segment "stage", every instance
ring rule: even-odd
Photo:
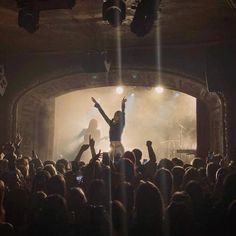
[[[127,97],[126,110],[126,123],[122,137],[122,142],[126,150],[131,150],[135,148],[141,149],[143,153],[143,158],[147,157],[146,141],[151,139],[155,151],[159,158],[169,158],[185,154],[177,154],[177,149],[196,149],[196,99],[186,94],[178,92],[172,90],[148,87],[132,87],[128,86],[117,89],[117,87],[105,87],[81,90],[64,95],[56,98],[55,113],[54,150],[53,158],[57,159],[62,156],[69,159],[73,159],[81,144],[86,141],[83,133],[89,126],[89,122],[94,118],[97,122],[97,129],[100,133],[97,141],[96,150],[100,149],[105,152],[109,151],[109,143],[108,136],[109,128],[107,124],[93,105],[90,97],[95,97],[101,105],[109,118],[112,118],[115,111],[121,109],[121,101],[124,96]]]

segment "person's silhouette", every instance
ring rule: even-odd
[[[101,138],[101,133],[99,129],[97,128],[98,126],[97,120],[95,119],[91,119],[89,123],[88,128],[82,130],[79,135],[79,138],[82,138],[83,136],[83,144],[88,144],[89,142],[89,136],[90,136],[94,139],[96,144],[98,144]]]
[[[125,124],[125,102],[128,100],[125,98],[122,99],[121,107],[121,111],[119,110],[115,112],[113,118],[111,119],[109,119],[98,102],[92,97],[92,101],[94,102],[95,106],[108,124],[110,128],[109,132],[110,146],[110,155],[111,159],[114,159],[115,156],[120,155],[120,156],[123,155],[124,151],[124,148],[121,142],[121,138],[122,134]]]

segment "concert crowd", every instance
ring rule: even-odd
[[[235,235],[236,203],[236,163],[216,154],[210,153],[208,157],[194,158],[190,164],[185,163],[179,158],[170,159],[156,157],[152,141],[145,141],[149,156],[143,158],[142,151],[137,148],[111,158],[108,153],[95,151],[95,141],[91,136],[88,144],[83,144],[79,149],[77,154],[72,161],[62,158],[55,161],[51,160],[42,161],[45,157],[40,157],[33,151],[30,157],[21,152],[20,144],[23,139],[18,135],[15,141],[4,144],[0,151],[0,236],[7,236],[50,236],[144,236],[189,236],[222,235],[231,236]],[[91,158],[87,164],[82,161],[83,152],[91,150]],[[143,162],[144,158],[148,160]]]

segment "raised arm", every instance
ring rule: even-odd
[[[20,146],[23,139],[20,134],[21,133],[17,133],[14,141],[14,146],[16,150],[15,151],[15,155],[16,153],[19,158],[20,152]]]
[[[122,99],[121,108],[122,112],[123,124],[124,126],[125,124],[125,104],[127,100],[125,97]]]
[[[80,148],[80,149],[75,158],[74,161],[78,163],[79,162],[81,158],[83,153],[89,148],[89,144],[83,144]]]
[[[91,152],[92,158],[93,159],[94,159],[96,155],[95,146],[95,141],[91,136],[90,134],[89,137],[89,144]]]
[[[105,113],[98,102],[92,97],[93,98],[91,98],[95,105],[94,106],[98,109],[100,113],[108,124],[109,126],[111,123],[111,121]]]
[[[156,159],[157,161],[155,153],[152,146],[152,142],[151,141],[147,141],[146,144],[148,150],[149,158],[151,162],[156,163]]]

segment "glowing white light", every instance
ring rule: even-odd
[[[180,95],[180,93],[176,92],[174,96],[177,97],[181,96]]]
[[[116,88],[116,93],[118,94],[122,94],[124,91],[123,87],[119,86]]]
[[[155,91],[160,94],[163,93],[164,89],[164,88],[160,86],[156,86],[158,87],[155,87]]]
[[[134,97],[136,95],[133,93],[132,92],[131,97]]]

